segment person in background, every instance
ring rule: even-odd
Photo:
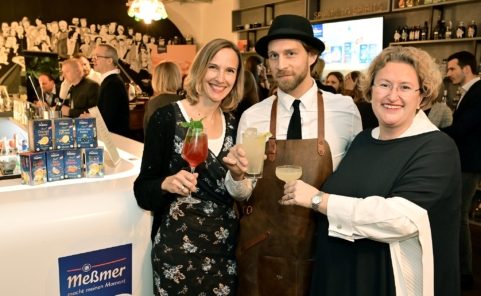
[[[49,108],[56,107],[59,103],[61,106],[59,95],[59,86],[55,82],[55,80],[51,74],[43,72],[38,75],[38,80],[40,87],[40,91],[39,95],[41,96],[40,100],[36,101],[35,103],[38,107],[42,106],[47,107],[51,107]]]
[[[233,144],[236,134],[234,117],[228,112],[236,108],[242,96],[243,88],[243,68],[240,51],[232,42],[224,39],[214,39],[206,44],[196,55],[185,82],[186,98],[157,109],[150,119],[147,129],[140,173],[134,184],[134,191],[139,207],[153,212],[154,218],[152,229],[152,261],[155,295],[235,295],[237,278],[236,262],[234,254],[237,236],[238,222],[233,199],[222,184],[227,170],[220,160],[226,155]],[[185,169],[189,166],[181,155],[186,129],[179,124],[193,120],[201,120],[208,138],[209,155],[206,161],[196,167],[196,173],[192,174]],[[188,195],[189,190],[200,203],[193,204],[185,203],[176,198]]]
[[[98,97],[98,104],[99,110],[108,129],[111,132],[128,137],[130,132],[129,127],[129,100],[126,88],[117,68],[118,58],[116,49],[107,44],[100,44],[95,48],[93,56],[94,69],[101,74],[101,82]]]
[[[80,62],[76,59],[72,58],[62,62],[62,74],[64,78],[71,86],[66,97],[69,99],[64,100],[63,106],[61,108],[62,115],[70,117],[78,117],[82,114],[88,112],[88,109],[98,105],[98,94],[99,86],[96,82],[84,77]]]
[[[307,209],[297,208],[288,209],[280,205],[279,201],[283,191],[283,183],[275,175],[276,165],[294,164],[303,166],[302,179],[319,187],[328,175],[336,168],[354,137],[361,129],[361,120],[357,109],[350,97],[325,92],[321,93],[310,73],[310,66],[314,64],[325,47],[323,42],[314,36],[312,26],[306,18],[295,15],[280,15],[275,18],[266,35],[255,44],[256,52],[267,59],[274,80],[277,84],[277,94],[254,105],[244,112],[239,123],[236,144],[224,160],[230,169],[225,179],[225,186],[237,200],[242,201],[239,208],[242,212],[239,240],[236,252],[239,270],[239,295],[305,295],[309,293],[313,251],[315,221],[313,213]],[[264,163],[262,178],[258,179],[254,187],[253,180],[245,177],[248,162],[242,144],[242,135],[248,128],[256,128],[259,133],[270,131],[272,135],[266,150],[268,158]]]
[[[353,98],[354,102],[358,108],[361,115],[363,129],[369,129],[378,126],[378,121],[374,113],[372,108],[371,103],[366,101],[362,92],[360,88],[360,83],[363,76],[361,72],[357,71],[353,71],[345,75],[344,81],[344,90],[343,94],[349,96]]]
[[[238,122],[243,112],[253,105],[259,102],[259,99],[257,89],[256,81],[253,74],[249,71],[245,70],[244,73],[244,93],[241,101],[237,107],[233,112],[234,115],[237,121]]]
[[[77,54],[73,57],[79,60],[82,66],[84,76],[96,82],[100,85],[101,78],[101,74],[93,69],[92,68],[90,62],[86,56],[82,54]]]
[[[245,66],[246,70],[252,73],[255,79],[258,93],[258,97],[260,101],[268,97],[268,94],[270,90],[270,85],[269,81],[267,77],[267,73],[263,58],[257,55],[250,55],[245,61]]]
[[[89,60],[82,54],[76,54],[73,58],[77,59],[81,66],[82,70],[83,76],[97,83],[98,84],[100,84],[100,80],[101,76],[100,73],[99,73],[95,71],[91,68]],[[68,81],[64,79],[61,84],[60,89],[60,96],[62,99],[66,99],[68,95],[71,85]]]
[[[154,69],[151,82],[154,92],[154,96],[145,105],[143,124],[144,128],[144,136],[147,129],[149,120],[153,113],[159,108],[181,99],[182,99],[182,96],[178,95],[178,91],[182,88],[182,78],[180,70],[176,63],[168,61],[162,61]]]
[[[380,126],[372,130],[365,130],[357,135],[335,173],[330,176],[322,187],[322,191],[300,180],[288,182],[285,186],[281,204],[305,207],[321,213],[317,234],[316,257],[313,273],[311,295],[359,296],[386,295],[422,295],[453,296],[460,295],[458,255],[458,244],[460,207],[461,180],[459,159],[455,142],[435,127],[421,109],[424,104],[436,98],[442,79],[439,69],[432,58],[425,51],[412,47],[387,47],[373,60],[361,85],[362,94],[371,102]]]
[[[453,113],[449,106],[447,105],[445,100],[444,100],[443,96],[439,96],[435,100],[431,101],[422,108],[425,113],[434,125],[441,129],[442,128],[449,126],[452,124],[453,117],[452,113]]]
[[[327,91],[332,93],[336,93],[336,91],[333,86],[327,85],[322,83],[322,74],[325,66],[325,62],[322,58],[318,58],[316,63],[311,66],[311,76],[314,78],[317,85],[319,89],[323,91]]]
[[[477,188],[481,180],[481,83],[480,79],[476,74],[476,59],[473,54],[465,51],[461,51],[448,56],[447,75],[455,85],[459,85],[462,90],[462,94],[457,106],[453,114],[453,120],[451,125],[442,129],[446,133],[456,142],[461,160],[462,180],[462,206],[460,232],[460,268],[462,285],[463,289],[468,289],[474,286],[473,272],[472,267],[472,251],[470,231],[468,219],[471,204]]]
[[[344,77],[342,73],[341,72],[333,71],[335,72],[330,72],[326,77],[325,84],[328,85],[332,86],[338,94],[342,94],[344,90]]]

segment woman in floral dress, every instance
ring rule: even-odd
[[[204,46],[196,56],[185,84],[187,98],[158,109],[152,116],[147,127],[141,171],[134,185],[135,196],[140,207],[154,212],[152,261],[155,295],[234,295],[236,288],[235,240],[237,235],[238,221],[234,208],[233,200],[224,186],[226,170],[221,159],[226,156],[236,136],[235,118],[228,111],[234,110],[242,97],[243,73],[240,53],[232,42],[222,39],[215,39]],[[209,155],[205,162],[196,167],[196,173],[191,175],[186,161],[180,157],[187,129],[178,124],[191,120],[202,120],[204,131],[208,137]],[[184,203],[176,198],[187,195],[192,190],[192,196],[202,202],[195,204]]]

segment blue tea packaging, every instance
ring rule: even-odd
[[[98,146],[97,140],[96,123],[96,118],[74,118],[75,130],[75,140],[77,148],[94,148]]]
[[[65,173],[64,164],[64,151],[62,150],[56,150],[52,151],[48,151],[46,152],[47,174],[47,181],[50,182],[56,181],[65,179],[64,178],[64,171]]]
[[[79,149],[72,149],[68,150],[64,150],[64,175],[65,179],[70,179],[81,178],[82,176],[82,161],[81,150]]]
[[[29,146],[29,150],[34,152],[45,151],[53,150],[52,135],[52,120],[35,119],[29,121],[28,136]]]
[[[85,168],[85,177],[90,178],[104,177],[104,166],[103,147],[96,148],[84,148]]]
[[[74,136],[74,132],[73,119],[69,118],[59,118],[53,119],[54,135],[54,149],[73,149],[75,143]]]
[[[42,184],[47,182],[46,159],[45,152],[25,152],[18,154],[20,155],[21,173],[21,184],[36,185]]]

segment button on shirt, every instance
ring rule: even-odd
[[[351,97],[331,93],[323,91],[324,109],[325,137],[330,146],[333,162],[333,168],[336,169],[340,161],[345,154],[348,147],[354,138],[362,129],[361,119],[358,110]],[[266,132],[270,130],[270,123],[271,109],[275,96],[272,96],[248,108],[241,117],[238,128],[237,139],[237,143],[241,143],[244,130],[250,127],[255,127],[260,132]],[[302,139],[312,139],[318,137],[317,126],[318,109],[317,108],[317,93],[318,89],[316,83],[312,80],[313,84],[311,88],[299,98],[301,102],[300,107],[302,130]],[[278,99],[276,138],[280,140],[286,140],[288,125],[293,112],[292,104],[295,98],[278,89]]]

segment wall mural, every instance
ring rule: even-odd
[[[151,75],[152,60],[157,60],[156,56],[165,53],[167,44],[180,44],[185,42],[182,36],[175,36],[171,39],[167,40],[161,37],[151,36],[139,32],[135,32],[133,28],[125,26],[116,22],[111,22],[107,24],[100,24],[88,23],[87,18],[74,17],[68,22],[64,20],[53,21],[45,23],[38,17],[32,22],[28,17],[23,17],[20,21],[1,22],[0,43],[0,85],[4,84],[9,85],[9,92],[15,92],[14,85],[18,79],[14,78],[21,70],[25,70],[25,63],[22,55],[22,51],[36,51],[56,53],[61,61],[80,53],[91,59],[93,50],[97,44],[106,43],[116,48],[122,65],[127,65],[129,72],[134,75],[138,74],[141,79]]]

